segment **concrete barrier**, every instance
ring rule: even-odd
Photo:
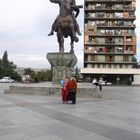
[[[21,95],[19,94],[30,95],[38,95],[47,96],[52,95],[57,96],[59,95],[60,97],[61,92],[61,88],[59,87],[31,87],[27,86],[29,87],[25,86],[10,86],[8,90],[7,88],[4,93],[7,94],[14,94]],[[83,87],[77,89],[77,96],[80,97],[97,97],[97,93],[96,88],[92,87],[93,88],[81,88]]]

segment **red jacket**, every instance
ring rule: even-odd
[[[77,89],[77,84],[75,80],[70,80],[69,83],[69,89]]]

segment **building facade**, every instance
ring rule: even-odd
[[[135,63],[134,58],[135,53],[136,55],[136,37],[135,30],[136,26],[135,26],[134,22],[136,18],[135,14],[136,6],[136,0],[85,0],[84,9],[84,68],[81,69],[81,73],[82,73],[85,79],[91,80],[96,77],[97,78],[101,77],[105,80],[111,82],[115,84],[131,84],[133,80],[133,76],[136,71],[132,69]]]

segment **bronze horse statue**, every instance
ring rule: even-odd
[[[53,35],[53,31],[57,32],[57,40],[59,44],[59,51],[60,53],[64,53],[64,38],[67,38],[69,36],[71,40],[71,44],[70,42],[71,48],[70,53],[74,53],[74,42],[78,42],[79,40],[79,39],[76,35],[77,32],[79,36],[80,35],[81,35],[79,28],[79,26],[76,20],[77,15],[78,17],[79,12],[79,8],[82,8],[82,6],[76,6],[75,4],[75,0],[49,0],[53,3],[55,3],[59,4],[60,8],[59,14],[54,22],[52,26],[51,32],[48,35],[48,36]],[[74,12],[75,10],[76,14],[74,16]]]

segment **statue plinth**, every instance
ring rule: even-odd
[[[63,77],[67,77],[65,76],[72,77],[70,76],[74,75],[74,68],[77,63],[77,58],[74,54],[68,53],[48,53],[47,56],[47,58],[51,65],[53,72],[53,82],[55,83],[59,83],[62,78]]]

